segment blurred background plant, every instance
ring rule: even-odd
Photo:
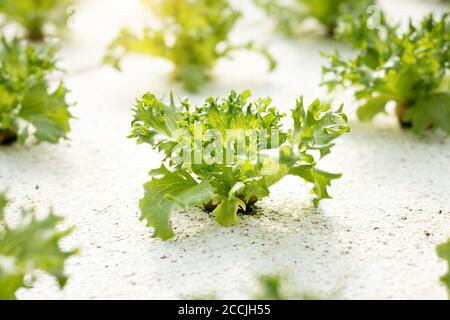
[[[369,26],[369,15],[360,20],[345,18],[339,26],[338,37],[353,46],[358,52],[354,57],[348,58],[337,53],[324,56],[328,58],[328,63],[323,68],[323,83],[331,92],[349,88],[354,89],[354,99],[360,103],[358,111],[358,118],[363,121],[370,121],[379,114],[386,112],[386,107],[391,102],[395,103],[396,111],[399,121],[404,128],[412,128],[415,133],[422,134],[429,129],[441,129],[450,135],[450,11],[440,17],[436,17],[431,14],[424,17],[420,23],[416,24],[410,21],[406,32],[400,32],[399,28],[388,24],[382,13],[380,17],[381,28],[375,29]]]
[[[176,81],[181,81],[188,91],[198,91],[206,81],[211,78],[211,71],[220,58],[230,58],[233,51],[240,50],[248,50],[257,52],[266,57],[272,71],[276,66],[276,61],[266,48],[256,46],[252,41],[242,44],[235,44],[229,39],[230,33],[241,16],[241,12],[233,8],[227,0],[166,0],[152,1],[146,0],[148,6],[161,22],[161,28],[145,28],[139,36],[127,29],[123,29],[115,40],[111,43],[104,58],[104,62],[120,70],[120,62],[127,53],[138,53],[162,58],[171,61],[175,66],[173,77]]]
[[[62,289],[66,285],[68,278],[65,272],[65,264],[67,259],[74,255],[79,251],[75,249],[67,251],[61,249],[59,242],[72,232],[73,228],[65,229],[61,230],[60,224],[64,219],[57,216],[51,211],[46,218],[38,219],[33,209],[22,209],[19,221],[13,226],[7,223],[5,210],[9,203],[5,193],[1,191],[0,196],[0,300],[12,300],[17,298],[16,293],[19,288],[30,288],[37,279],[38,273],[43,271],[54,277]]]
[[[67,21],[73,13],[73,10],[69,10],[70,7],[76,4],[76,0],[0,0],[0,15],[3,15],[7,23],[11,22],[16,23],[21,26],[24,30],[25,35],[28,39],[36,41],[43,41],[46,35],[57,33],[65,29]]]
[[[18,140],[22,144],[33,138],[33,143],[47,142],[52,143],[58,143],[61,139],[65,139],[67,134],[70,130],[69,122],[72,117],[66,98],[67,90],[61,82],[55,87],[47,77],[58,70],[55,57],[57,49],[55,45],[48,43],[37,46],[25,40],[14,39],[9,41],[0,35],[0,144],[10,144]]]
[[[370,6],[375,4],[375,0],[283,0],[254,0],[256,4],[266,12],[268,16],[272,17],[276,22],[279,29],[289,36],[294,36],[308,19],[313,19],[320,23],[325,29],[326,34],[333,38],[340,19],[346,16],[357,18],[366,12]]]

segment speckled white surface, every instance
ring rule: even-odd
[[[422,139],[398,129],[393,117],[380,117],[372,124],[362,124],[352,120],[352,133],[340,140],[333,153],[321,164],[322,168],[344,172],[344,177],[332,186],[333,201],[324,201],[318,211],[312,208],[308,186],[298,179],[290,178],[273,188],[271,197],[261,202],[258,216],[245,218],[239,226],[226,229],[220,227],[200,210],[177,212],[172,216],[178,237],[165,243],[148,237],[152,232],[138,221],[137,201],[143,194],[142,184],[148,180],[147,172],[158,165],[158,156],[146,146],[137,146],[127,138],[133,100],[149,90],[159,94],[174,90],[176,95],[185,95],[180,86],[168,80],[169,64],[161,60],[135,56],[126,59],[123,74],[106,67],[96,67],[106,45],[121,25],[140,25],[147,20],[137,0],[93,0],[82,2],[74,27],[73,36],[64,43],[61,59],[68,72],[65,80],[77,105],[73,110],[79,120],[74,121],[70,141],[57,146],[43,145],[31,148],[16,146],[0,149],[0,187],[8,186],[14,202],[10,213],[17,212],[18,207],[33,205],[43,214],[50,205],[67,218],[66,224],[78,226],[76,230],[64,243],[66,247],[81,247],[81,254],[68,262],[70,280],[64,291],[59,291],[52,280],[43,276],[33,289],[20,291],[19,297],[25,299],[167,299],[215,292],[220,298],[245,298],[252,289],[256,273],[288,270],[302,287],[324,295],[334,291],[342,299],[446,299],[446,292],[437,279],[445,270],[445,264],[435,256],[435,245],[450,237],[450,139],[438,134]],[[266,75],[264,60],[247,53],[237,54],[235,60],[221,62],[216,70],[216,80],[191,100],[198,102],[206,95],[225,95],[229,89],[252,89],[255,96],[272,96],[276,105],[285,112],[291,108],[296,97],[303,93],[308,102],[325,92],[319,87],[322,59],[317,52],[331,52],[337,43],[311,36],[298,40],[287,40],[271,30],[271,25],[261,13],[252,13],[236,29],[236,39],[256,38],[268,43],[281,64],[274,74]],[[430,10],[441,12],[444,6],[423,0],[386,1],[380,2],[391,17],[403,22],[409,14],[417,18]],[[354,120],[354,107],[350,102],[346,109]],[[249,9],[248,1],[240,4]]]

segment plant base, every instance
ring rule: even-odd
[[[30,31],[27,33],[27,37],[30,41],[35,42],[42,42],[45,40],[45,36],[42,30],[37,30],[33,31]]]
[[[404,104],[398,104],[396,108],[396,114],[400,124],[403,129],[408,129],[412,128],[413,125],[411,121],[408,121],[404,120],[404,118],[407,112],[410,108],[408,105]]]

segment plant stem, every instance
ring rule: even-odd
[[[332,38],[330,39],[334,39],[336,36],[336,31],[337,25],[329,25],[326,27],[327,31],[326,29],[327,34],[326,32],[327,37]]]
[[[404,118],[407,112],[410,108],[410,106],[409,104],[404,102],[405,103],[398,103],[396,109],[396,114],[400,124],[402,128],[407,129],[411,128],[413,126],[412,125],[411,121],[408,121],[404,120]]]
[[[239,198],[245,202],[246,206],[246,210],[239,209],[238,213],[243,214],[251,214],[254,212],[255,208],[255,204],[256,204],[258,200],[256,196],[254,196],[250,197],[248,201],[244,201],[245,197],[244,196],[240,196],[237,198]],[[210,213],[214,211],[217,207],[211,200],[209,203],[204,204],[204,210]]]
[[[28,33],[27,37],[30,41],[37,42],[42,42],[44,39],[44,34],[40,31],[38,32],[36,32]]]
[[[35,22],[37,23],[33,23],[30,27],[27,28],[27,37],[30,41],[41,42],[45,39],[45,36],[43,30],[43,26],[41,23]]]

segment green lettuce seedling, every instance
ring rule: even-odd
[[[23,143],[33,136],[36,143],[43,142],[58,143],[70,130],[69,121],[71,117],[66,100],[66,89],[61,82],[53,89],[47,77],[56,70],[55,59],[56,48],[50,45],[36,46],[29,44],[25,41],[16,40],[8,41],[0,37],[0,144],[8,144],[18,140]]]
[[[314,186],[312,192],[316,197],[313,202],[316,207],[322,199],[331,198],[327,189],[332,180],[340,178],[340,174],[328,173],[317,168],[317,164],[320,159],[330,153],[335,139],[349,131],[346,115],[342,111],[342,107],[336,111],[331,110],[330,105],[321,103],[318,99],[305,111],[302,97],[298,100],[292,114],[293,127],[287,131],[283,129],[281,122],[285,115],[278,112],[271,104],[271,99],[267,98],[251,101],[249,90],[240,94],[232,91],[226,99],[209,98],[201,105],[194,105],[184,98],[177,106],[172,96],[168,104],[149,93],[138,99],[134,114],[132,138],[137,138],[138,143],[147,143],[162,153],[165,157],[161,168],[151,171],[152,180],[145,185],[145,197],[140,201],[141,219],[154,229],[156,238],[168,239],[174,236],[170,216],[174,208],[187,208],[195,206],[203,206],[223,227],[238,224],[238,215],[252,213],[257,202],[269,194],[269,187],[275,184],[288,175],[297,176]]]
[[[280,273],[273,274],[263,274],[258,277],[258,281],[259,289],[252,297],[256,300],[322,300],[319,296],[307,291],[301,291],[296,288],[292,281],[291,277],[286,274]]]
[[[0,14],[4,15],[7,20],[17,23],[25,29],[27,37],[31,40],[36,40],[40,41],[45,38],[45,26],[51,26],[56,29],[65,28],[67,22],[71,15],[69,8],[77,1],[73,0],[0,0]]]
[[[256,279],[256,285],[257,289],[252,293],[244,292],[250,300],[273,300],[271,301],[280,300],[319,300],[330,299],[330,297],[321,297],[307,290],[301,290],[293,279],[290,274],[282,273],[275,273],[271,274],[261,274]],[[219,300],[217,293],[205,293],[200,295],[189,295],[182,298],[189,300]],[[269,312],[270,310],[262,309],[258,311],[262,312]]]
[[[446,285],[448,291],[449,299],[450,297],[450,240],[446,243],[438,246],[437,249],[437,253],[439,257],[447,261],[448,265],[448,273],[441,277],[441,279],[442,283]]]
[[[62,289],[65,285],[68,278],[66,274],[64,268],[66,260],[77,253],[77,250],[65,251],[60,248],[59,241],[71,233],[73,229],[60,230],[59,226],[63,219],[54,215],[52,212],[44,219],[38,219],[35,214],[34,210],[23,209],[21,215],[19,222],[12,227],[6,222],[5,213],[5,209],[8,204],[7,198],[4,193],[0,193],[0,300],[11,300],[16,299],[16,291],[21,288],[28,288],[33,285],[39,272],[43,271],[54,277]]]
[[[386,112],[386,105],[394,102],[397,116],[403,127],[411,127],[416,133],[421,134],[432,128],[439,128],[450,134],[450,14],[446,13],[439,20],[428,14],[419,25],[414,25],[411,21],[406,32],[400,33],[397,27],[388,25],[382,14],[380,21],[381,29],[371,29],[366,20],[356,21],[348,19],[340,26],[339,37],[350,43],[359,51],[356,57],[348,58],[342,56],[337,52],[331,55],[326,55],[329,61],[323,69],[324,75],[324,84],[332,91],[337,89],[352,87],[355,91],[354,97],[360,104],[357,116],[363,121],[369,121],[379,114]]]
[[[236,45],[229,40],[230,33],[241,16],[240,12],[232,8],[227,0],[218,0],[214,1],[206,0],[166,0],[149,2],[150,7],[153,12],[160,20],[161,28],[146,28],[141,35],[137,35],[126,29],[122,30],[119,36],[111,44],[104,59],[104,63],[111,64],[120,70],[120,62],[127,53],[138,53],[162,58],[171,61],[175,66],[174,79],[182,82],[188,91],[197,91],[210,77],[211,71],[220,59],[229,58],[232,52],[238,50],[252,50],[263,54],[269,61],[271,71],[276,67],[276,62],[265,48],[257,48],[253,42]]]
[[[324,26],[329,36],[334,36],[336,29],[341,18],[345,16],[349,16],[355,18],[367,12],[368,8],[376,2],[372,0],[290,0],[285,2],[277,0],[255,0],[256,4],[260,7],[265,10],[268,15],[276,19],[279,29],[288,35],[293,36],[298,28],[308,19],[313,18]]]

